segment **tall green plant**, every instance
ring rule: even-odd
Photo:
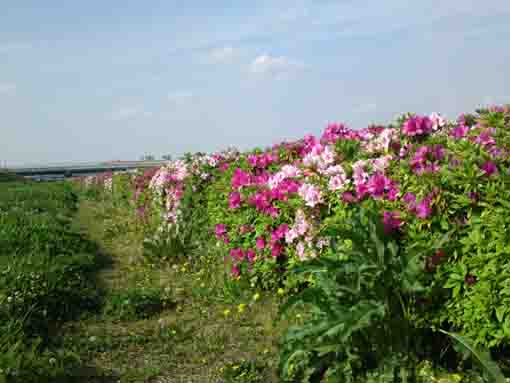
[[[312,284],[299,294],[290,298],[282,307],[282,314],[303,303],[310,308],[309,315],[303,324],[290,328],[283,338],[280,365],[280,376],[287,381],[317,382],[326,380],[332,382],[351,382],[371,371],[383,369],[397,373],[411,371],[411,381],[416,359],[415,350],[420,347],[420,330],[414,327],[411,318],[412,309],[417,293],[425,289],[420,282],[422,272],[420,251],[403,253],[395,238],[386,234],[379,215],[370,208],[358,208],[350,220],[328,227],[329,235],[332,239],[335,255],[310,261],[294,271],[299,274],[311,276]]]

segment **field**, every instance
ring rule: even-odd
[[[166,165],[132,174],[108,174],[67,182],[33,184],[11,180],[0,184],[0,243],[3,277],[0,283],[0,322],[1,330],[0,382],[181,382],[457,382],[508,381],[510,354],[510,222],[508,214],[510,191],[510,107],[492,107],[448,121],[436,114],[429,116],[402,115],[395,124],[353,131],[340,124],[329,125],[321,138],[310,137],[244,153],[233,150],[212,154],[189,154]]]

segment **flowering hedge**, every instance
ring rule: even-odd
[[[403,115],[394,124],[354,130],[342,124],[329,124],[321,137],[306,136],[302,139],[244,153],[232,150],[209,155],[198,153],[130,178],[133,204],[141,218],[151,216],[151,230],[176,227],[185,223],[181,218],[187,210],[200,209],[202,217],[200,231],[213,234],[217,245],[221,248],[233,276],[268,289],[284,283],[291,287],[297,283],[288,271],[307,259],[331,255],[330,241],[336,240],[333,229],[351,214],[354,206],[376,205],[387,235],[397,236],[406,248],[430,248],[430,254],[423,260],[423,282],[430,287],[417,301],[417,320],[428,326],[450,324],[479,343],[494,347],[508,342],[510,338],[510,265],[510,217],[507,213],[510,193],[510,107],[491,107],[472,114],[461,114],[456,121],[449,121],[434,112],[431,116]],[[449,240],[440,250],[431,246],[447,233]],[[102,180],[113,192],[122,185],[114,178],[113,183]],[[344,245],[348,247],[348,238],[343,238]]]

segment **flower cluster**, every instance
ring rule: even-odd
[[[342,124],[329,124],[320,137],[308,135],[299,140],[279,143],[267,149],[242,153],[232,149],[211,155],[198,153],[187,158],[173,161],[158,169],[150,169],[133,177],[133,187],[136,201],[144,193],[150,195],[136,206],[143,212],[149,200],[158,207],[165,221],[171,224],[178,222],[183,194],[188,186],[198,193],[212,185],[214,192],[206,198],[214,198],[214,208],[210,218],[212,228],[203,228],[214,232],[219,244],[234,263],[232,271],[235,276],[243,276],[245,263],[253,273],[266,262],[282,261],[288,257],[302,260],[320,255],[328,250],[329,238],[319,236],[319,226],[332,215],[347,211],[354,205],[373,203],[380,209],[381,220],[388,235],[406,234],[409,226],[415,231],[422,230],[422,224],[436,222],[437,226],[445,225],[442,215],[457,209],[465,194],[476,195],[477,204],[485,198],[480,186],[508,175],[510,151],[504,144],[510,141],[498,139],[507,133],[491,119],[462,114],[455,122],[449,122],[436,112],[429,115],[404,115],[396,125],[374,126],[355,131]],[[477,179],[470,181],[457,174],[467,167],[474,169]],[[443,183],[451,174],[466,184],[449,187]],[[506,108],[489,108],[485,113],[510,114]],[[457,222],[457,217],[447,217],[446,221]],[[344,146],[357,149],[344,152]],[[460,217],[466,216],[466,210],[458,213]]]

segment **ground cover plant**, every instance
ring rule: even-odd
[[[72,227],[72,218],[77,208],[77,197],[68,183],[39,184],[16,181],[2,184],[0,190],[0,331],[0,380],[7,382],[44,382],[69,381],[74,378],[74,371],[79,365],[79,358],[74,354],[53,346],[58,326],[64,321],[78,317],[83,311],[97,308],[100,300],[100,292],[94,280],[94,272],[98,268],[97,247]]]
[[[435,354],[434,364],[453,369],[470,367],[453,348],[453,342],[443,331],[458,333],[478,347],[488,349],[505,369],[510,333],[507,214],[509,194],[510,140],[510,108],[495,106],[460,116],[453,122],[435,113],[427,116],[406,114],[390,125],[354,130],[342,124],[329,124],[320,138],[309,135],[300,140],[242,153],[231,149],[219,153],[187,155],[164,166],[133,174],[107,175],[82,180],[85,190],[126,211],[133,217],[144,255],[152,263],[187,264],[191,273],[211,270],[211,265],[222,265],[231,278],[214,287],[221,290],[221,299],[236,301],[246,290],[292,299],[300,293],[326,295],[324,287],[339,275],[348,282],[347,270],[352,264],[352,239],[337,229],[361,210],[374,212],[386,238],[393,238],[399,252],[385,251],[384,265],[391,271],[395,260],[416,254],[413,264],[414,286],[421,286],[411,293],[406,290],[405,324],[429,340],[421,352],[414,350],[411,354],[415,364]],[[326,379],[326,372],[343,361],[343,353],[333,349],[320,361],[315,357],[303,357],[301,379]],[[305,265],[336,258],[338,273],[297,272]],[[411,287],[398,285],[398,279],[383,279],[385,289]],[[386,301],[378,312],[380,320],[393,306]],[[349,302],[355,307],[363,296],[359,288]],[[372,349],[359,357],[364,370]],[[289,343],[281,346],[290,355],[297,350]],[[356,374],[356,367],[349,372],[353,379],[370,377]],[[281,367],[282,379],[293,375]],[[408,272],[397,268],[391,275]],[[301,315],[313,315],[306,307]],[[192,291],[201,292],[195,285]]]

